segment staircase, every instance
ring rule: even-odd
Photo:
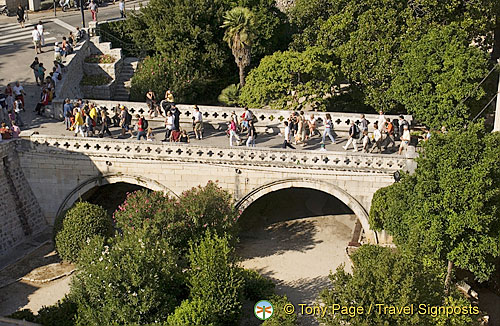
[[[128,101],[130,93],[131,79],[138,65],[139,59],[134,57],[126,57],[124,59],[123,66],[118,78],[115,82],[115,90],[113,99],[119,101]]]

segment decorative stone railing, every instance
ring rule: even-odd
[[[26,140],[18,150],[30,150],[43,151],[55,154],[76,152],[89,156],[99,156],[135,159],[177,161],[249,165],[274,166],[315,169],[361,170],[388,173],[406,169],[408,161],[413,161],[404,157],[387,155],[339,152],[328,152],[263,148],[224,147],[204,146],[182,143],[159,143],[109,139],[64,137],[47,136],[35,134],[22,136],[23,140]]]
[[[239,117],[243,114],[244,109],[239,107],[208,106],[203,105],[198,105],[206,123],[225,125],[230,119],[231,114],[234,110]],[[257,127],[265,126],[275,130],[284,125],[281,123],[289,117],[292,111],[286,110],[251,109],[258,120]],[[351,120],[359,122],[360,118],[360,113],[336,112],[305,112],[305,116],[309,117],[310,114],[314,114],[321,127],[327,113],[331,115],[335,131],[340,131],[344,132],[348,130],[350,125]],[[137,114],[143,114],[148,118],[148,108],[145,103],[137,102],[125,102],[101,100],[89,100],[98,106],[105,109],[110,113],[115,106],[119,105],[123,105],[128,108],[130,113],[134,116]],[[181,112],[181,121],[191,121],[194,111],[194,105],[176,104]],[[364,114],[369,123],[369,131],[373,131],[373,123],[378,120],[378,114]],[[405,119],[411,123],[414,121],[412,115],[405,115]],[[397,119],[398,115],[385,115],[392,120]],[[163,121],[165,118],[155,118],[152,120]]]

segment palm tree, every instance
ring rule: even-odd
[[[240,87],[244,86],[245,82],[245,68],[250,65],[252,40],[254,36],[253,28],[254,26],[254,15],[248,8],[240,7],[236,7],[224,14],[224,21],[221,27],[226,29],[224,39],[232,50],[232,53],[235,58],[235,61],[239,69]]]

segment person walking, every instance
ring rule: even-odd
[[[361,118],[360,122],[361,128],[361,132],[368,131],[368,123],[367,119],[366,119],[364,114],[361,114]]]
[[[99,135],[100,138],[104,137],[104,133],[105,133],[110,137],[112,137],[112,135],[109,129],[112,123],[112,121],[107,112],[105,111],[104,110],[102,120],[101,129]]]
[[[326,136],[328,135],[328,136],[332,142],[332,144],[335,144],[335,140],[332,134],[333,126],[331,115],[327,113],[326,115],[325,128],[322,137],[322,143],[325,143]]]
[[[195,108],[195,112],[193,115],[193,123],[195,138],[201,140],[202,140],[203,134],[202,136],[203,124],[203,120],[202,115],[197,105],[195,105],[194,110]]]
[[[44,79],[40,79],[39,74],[39,61],[38,57],[35,57],[34,60],[30,66],[30,67],[33,71],[34,72],[35,80],[38,86],[40,86],[40,84],[43,80]]]
[[[25,27],[24,22],[25,24],[25,11],[23,7],[19,4],[16,12],[18,24],[19,23],[22,29],[23,28]]]
[[[69,98],[66,98],[65,103],[63,107],[63,111],[65,122],[66,130],[69,130],[71,126],[71,119],[73,110],[73,106]]]
[[[119,7],[121,18],[126,18],[125,9],[125,2],[124,0],[120,0],[119,3]]]
[[[296,149],[295,148],[290,142],[291,134],[291,129],[290,129],[288,121],[284,121],[285,128],[284,129],[284,139],[283,148],[285,149],[288,147],[292,149]]]
[[[41,37],[39,32],[36,26],[35,25],[32,31],[32,38],[36,54],[40,54],[42,53],[41,46]]]
[[[148,123],[144,117],[145,116],[139,116],[137,113],[136,118],[138,119],[137,126],[138,133],[137,134],[137,140],[141,140],[142,136],[145,140],[147,140],[146,131],[148,127]]]
[[[411,137],[408,125],[404,125],[403,128],[403,132],[401,138],[401,142],[398,153],[400,156],[403,150],[407,150],[411,139]]]
[[[78,110],[76,110],[75,119],[75,120],[71,128],[72,130],[74,127],[75,132],[75,136],[77,136],[79,132],[83,138],[85,135],[83,129],[84,123],[82,113]]]
[[[353,146],[353,151],[356,152],[358,151],[357,146],[357,141],[360,135],[360,131],[358,127],[353,120],[351,123],[349,130],[349,137],[347,142],[345,146],[342,147],[347,151],[351,143]]]
[[[40,35],[40,48],[42,49],[44,45],[45,47],[44,31],[44,27],[42,21],[39,21],[38,25],[36,26],[38,31]]]
[[[93,1],[95,0],[91,0],[90,5],[89,7],[91,12],[92,18],[93,21],[97,21],[98,6],[97,6],[96,2]]]
[[[170,140],[170,138],[172,131],[174,127],[174,117],[171,112],[172,111],[167,111],[167,116],[165,120],[165,126],[166,130],[164,139],[161,141],[165,142]]]
[[[130,127],[131,121],[132,121],[132,117],[131,115],[123,105],[120,109],[121,109],[120,121],[120,125],[122,129],[121,132],[122,137],[124,137],[126,132],[127,132],[132,136],[130,137],[135,137]]]
[[[251,119],[248,123],[248,137],[246,143],[246,147],[255,147],[256,132],[254,124],[252,120]]]
[[[377,148],[380,154],[382,151],[382,144],[383,140],[382,138],[382,134],[378,125],[378,122],[375,122],[374,125],[374,130],[373,135],[374,139],[374,143],[370,151],[370,153],[373,153],[376,148]]]
[[[231,148],[233,145],[233,138],[238,142],[238,146],[241,142],[241,140],[238,134],[237,133],[237,122],[232,118],[229,124],[229,140]]]
[[[395,147],[394,128],[394,127],[389,117],[386,120],[386,137],[383,144],[384,148],[384,150],[387,150],[390,144],[393,149]]]
[[[25,111],[24,105],[25,107],[25,102],[24,97],[26,94],[24,90],[23,86],[20,85],[19,81],[16,81],[15,85],[13,88],[14,98],[16,99],[20,99],[22,103],[23,107],[23,111]]]

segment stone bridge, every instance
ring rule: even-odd
[[[232,193],[237,206],[242,211],[259,198],[271,192],[292,187],[319,190],[334,196],[350,208],[358,218],[367,240],[373,243],[385,242],[385,236],[370,229],[368,214],[372,197],[375,191],[394,182],[393,175],[395,171],[407,169],[415,162],[402,156],[338,152],[296,151],[268,148],[220,147],[178,143],[158,143],[111,139],[62,137],[32,134],[16,141],[16,149],[22,171],[35,196],[48,223],[53,224],[55,217],[92,189],[104,185],[123,182],[176,195],[192,187],[206,184],[210,179]]]

